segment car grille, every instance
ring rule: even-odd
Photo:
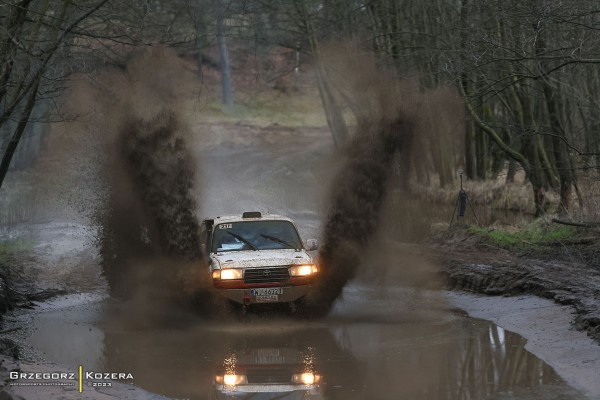
[[[248,284],[269,283],[273,283],[286,282],[290,279],[288,267],[282,267],[280,268],[272,268],[250,269],[246,269],[244,273],[244,283]]]
[[[289,384],[292,380],[292,372],[290,369],[280,368],[263,368],[259,369],[248,369],[246,372],[247,382],[250,384]]]

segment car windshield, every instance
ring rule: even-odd
[[[265,220],[261,221],[244,221],[218,224],[214,227],[211,252],[220,252],[250,250],[289,249],[301,249],[302,245],[298,234],[293,224],[288,221],[278,220]]]

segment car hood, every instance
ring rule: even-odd
[[[211,258],[216,261],[221,268],[257,268],[269,266],[281,266],[286,265],[311,263],[312,259],[305,250],[298,251],[291,249],[281,249],[279,250],[240,251],[235,251],[211,254]]]

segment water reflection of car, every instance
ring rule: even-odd
[[[215,377],[215,387],[217,394],[217,398],[242,398],[249,397],[256,398],[259,392],[261,399],[319,399],[323,398],[320,385],[321,377],[310,362],[310,356],[296,349],[284,348],[259,348],[255,349],[243,349],[232,353],[223,361],[223,366]]]
[[[288,347],[278,348],[260,347],[262,348],[244,348],[232,351],[224,360],[215,377],[215,385],[216,397],[220,399],[227,398],[243,399],[248,398],[259,399],[323,399],[321,377],[315,367],[315,357],[309,346],[302,350]]]
[[[294,309],[299,299],[306,295],[317,274],[317,267],[307,250],[317,250],[317,240],[309,240],[304,245],[292,220],[285,217],[267,214],[263,215],[259,212],[247,212],[240,216],[226,216],[203,220],[201,227],[201,237],[203,241],[203,247],[210,259],[210,270],[214,287],[226,298],[236,303],[247,305],[258,303],[289,303]]]

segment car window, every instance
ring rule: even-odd
[[[244,250],[245,243],[238,239],[234,237],[229,235],[226,235],[221,238],[217,251],[225,251],[240,250]]]
[[[302,243],[294,225],[288,221],[276,220],[270,220],[268,221],[244,221],[229,223],[224,223],[216,225],[213,232],[212,249],[213,252],[220,252],[250,250],[287,249],[298,249],[302,248]]]

